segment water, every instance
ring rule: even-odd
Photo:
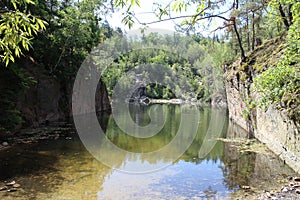
[[[200,121],[191,123],[197,123],[198,129],[192,143],[184,154],[175,159],[171,156],[176,154],[184,141],[193,136],[191,125],[185,129],[184,136],[171,149],[155,156],[147,156],[147,153],[162,149],[174,139],[180,127],[182,110],[179,105],[154,105],[150,106],[130,105],[130,118],[126,114],[124,106],[118,107],[117,118],[127,125],[130,119],[142,126],[146,126],[152,122],[149,112],[157,110],[164,111],[166,119],[162,130],[154,136],[149,138],[137,138],[127,135],[119,128],[111,115],[103,115],[98,119],[108,138],[119,148],[124,149],[128,153],[120,154],[114,152],[101,140],[98,146],[98,153],[104,156],[109,162],[110,166],[101,163],[87,151],[78,137],[74,136],[72,140],[61,139],[30,145],[19,146],[0,152],[0,188],[4,185],[5,181],[15,181],[22,186],[15,193],[0,191],[0,199],[123,199],[234,199],[239,192],[244,192],[243,187],[247,186],[261,190],[279,187],[277,181],[294,172],[271,153],[260,154],[251,152],[240,152],[232,143],[215,140],[218,138],[247,137],[247,133],[228,122],[226,111],[220,109],[200,108]],[[196,113],[190,112],[188,120],[197,119]],[[131,173],[135,170],[140,173]]]

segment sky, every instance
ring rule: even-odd
[[[138,17],[139,21],[144,22],[150,22],[156,20],[156,16],[152,13],[149,12],[152,12],[153,4],[154,1],[152,0],[141,0],[141,7],[136,7],[138,6],[133,7],[133,11],[135,12],[137,17]],[[116,27],[120,27],[123,29],[129,30],[128,29],[121,21],[123,19],[122,12],[124,12],[125,11],[121,10],[118,12],[113,13],[112,17],[108,19],[109,23],[113,26]],[[174,30],[174,23],[171,21],[167,21],[169,22],[161,22],[150,25],[148,26],[152,28],[156,28],[165,29]],[[133,26],[132,30],[133,29],[137,29],[141,27],[143,27],[137,23]]]
[[[135,6],[134,5],[133,10],[136,16],[139,20],[141,22],[149,22],[156,21],[157,19],[155,15],[152,11],[154,7],[153,4],[155,2],[159,2],[168,3],[169,1],[146,0],[141,0],[141,4],[140,7]],[[123,18],[122,14],[125,10],[121,10],[114,13],[106,19],[113,28],[119,27],[123,30],[129,31],[127,30],[129,30],[127,26],[126,26],[121,22]],[[203,36],[208,36],[212,35],[211,31],[215,29],[219,26],[222,26],[223,22],[222,20],[214,20],[210,25],[210,27],[207,27],[207,21],[202,21],[200,24],[200,28],[197,28],[197,32],[201,32]],[[175,31],[175,25],[174,21],[168,21],[160,22],[149,25],[147,25],[151,28],[160,29],[165,29],[173,31]],[[174,12],[172,12],[172,16],[183,15],[190,15],[195,13],[195,7],[191,6],[190,8],[189,6],[188,11],[177,14]],[[132,30],[141,28],[143,26],[136,22],[131,29],[133,29]],[[180,23],[182,19],[175,21],[176,23],[180,24]],[[205,30],[206,27],[209,30]],[[201,27],[205,27],[205,28],[201,28]]]

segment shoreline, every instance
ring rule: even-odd
[[[32,127],[18,129],[13,131],[13,133],[9,132],[8,136],[3,137],[3,135],[0,139],[0,151],[3,151],[15,146],[15,145],[30,144],[41,142],[47,140],[57,140],[61,138],[65,138],[67,139],[75,134],[76,134],[73,124],[72,124],[68,122],[58,122],[52,124],[48,126]]]
[[[53,140],[51,141],[62,139],[68,140],[72,140],[76,135],[76,131],[71,123],[66,122],[46,127],[32,128],[23,129],[14,133],[18,135],[16,135],[8,137],[7,140],[8,145],[3,147],[1,140],[0,149],[1,152],[8,150],[18,145],[27,145],[38,143],[42,143],[46,141]],[[249,187],[241,188],[240,192],[236,194],[236,198],[253,199],[279,199],[281,198],[296,199],[300,198],[300,178],[294,176],[294,177],[289,176],[289,177],[283,179],[282,181],[281,188],[274,189],[271,186],[269,190],[261,190]],[[228,142],[227,140],[223,142]]]

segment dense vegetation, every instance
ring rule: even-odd
[[[81,64],[91,49],[102,41],[104,37],[110,37],[112,30],[107,22],[101,18],[111,11],[111,5],[103,1],[96,0],[92,1],[46,0],[32,1],[34,0],[6,0],[0,2],[0,34],[1,38],[0,43],[1,67],[1,87],[1,97],[0,102],[1,108],[0,129],[7,128],[12,128],[23,122],[22,115],[17,108],[17,103],[28,90],[32,87],[37,87],[36,77],[43,76],[57,81],[61,83],[63,92],[67,97],[71,93],[72,83],[75,78],[76,73]],[[69,104],[65,99],[63,104]],[[67,110],[68,105],[64,105]]]
[[[151,72],[157,73],[161,76],[160,83],[165,83],[165,86],[157,82],[145,84],[147,97],[159,99],[165,99],[178,98],[188,100],[200,100],[203,102],[209,102],[213,99],[219,98],[225,100],[224,85],[222,80],[223,70],[220,64],[225,62],[227,58],[231,58],[229,46],[225,42],[221,42],[216,39],[206,38],[200,35],[195,35],[192,37],[178,34],[170,35],[160,35],[157,33],[151,33],[148,35],[144,35],[141,40],[135,40],[125,39],[132,50],[126,54],[121,56],[113,62],[103,75],[103,79],[107,87],[109,95],[112,95],[114,88],[121,77],[126,75],[126,79],[120,79],[123,81],[118,83],[124,88],[131,83],[135,82],[138,76],[148,79],[153,80]],[[181,76],[177,81],[170,76],[175,73]],[[129,72],[135,71],[134,75],[130,76]],[[178,92],[180,87],[184,91]],[[146,64],[149,66],[141,66]]]
[[[300,3],[296,0],[270,0],[214,1],[190,1],[175,0],[168,4],[158,3],[153,6],[153,13],[158,17],[152,21],[146,22],[139,21],[132,8],[142,3],[137,0],[117,0],[113,1],[99,0],[38,0],[5,0],[0,2],[0,63],[0,103],[1,107],[0,122],[0,129],[13,128],[22,122],[22,116],[17,107],[17,103],[29,89],[36,86],[37,82],[33,74],[41,73],[58,81],[63,85],[61,89],[66,96],[70,95],[70,89],[76,73],[79,67],[92,48],[102,42],[119,34],[123,34],[120,28],[113,30],[105,18],[109,13],[121,9],[125,9],[123,23],[131,27],[135,23],[146,25],[160,21],[182,19],[181,23],[177,24],[177,28],[182,34],[175,37],[185,45],[183,58],[178,58],[172,54],[166,36],[152,34],[144,37],[144,43],[154,43],[158,41],[166,47],[167,51],[146,51],[142,53],[132,52],[122,56],[113,64],[113,68],[104,77],[110,93],[117,79],[125,73],[129,64],[138,64],[146,62],[158,63],[181,70],[186,69],[185,76],[192,73],[189,79],[195,92],[188,97],[206,100],[215,95],[205,86],[210,84],[211,77],[205,73],[210,70],[216,70],[220,76],[224,65],[240,57],[242,63],[247,63],[247,56],[264,42],[277,36],[281,36],[284,49],[279,62],[265,69],[260,70],[261,75],[254,79],[258,90],[264,94],[260,104],[273,101],[279,105],[294,110],[299,108],[299,93],[300,23]],[[211,36],[203,36],[197,31],[202,22],[207,22],[207,28],[215,19],[223,20],[224,24],[211,30]],[[168,89],[154,86],[147,89],[154,98],[172,98]],[[238,70],[244,71],[246,80],[252,82],[253,69],[244,67]],[[221,30],[222,34],[215,34]],[[67,108],[69,103],[65,102]]]
[[[300,111],[300,104],[299,100],[300,90],[299,71],[300,45],[300,2],[296,0],[283,0],[257,1],[245,0],[239,1],[235,0],[231,2],[223,1],[205,1],[197,2],[192,0],[186,1],[177,0],[170,3],[162,4],[157,4],[153,11],[157,16],[159,21],[167,21],[182,18],[182,22],[178,25],[180,30],[189,33],[200,22],[208,19],[210,21],[215,18],[224,20],[224,25],[216,28],[215,30],[226,29],[225,35],[230,37],[228,43],[237,55],[238,51],[241,59],[241,66],[239,69],[244,76],[244,80],[249,84],[253,83],[254,77],[256,73],[247,59],[247,52],[251,54],[255,47],[260,45],[265,41],[273,38],[280,35],[283,41],[284,49],[279,61],[258,72],[262,74],[255,79],[255,84],[258,91],[262,93],[262,98],[254,101],[250,100],[249,105],[250,109],[256,104],[264,107],[268,106],[272,102],[281,107],[290,109],[290,116],[299,121]],[[134,12],[129,11],[124,17],[124,21],[130,26],[134,23],[140,23],[146,25],[154,22],[140,22]],[[116,1],[123,7],[127,6],[125,0]],[[191,11],[192,9],[193,13],[185,14],[186,10]],[[174,16],[174,12],[180,14]],[[255,67],[262,69],[262,66]],[[138,0],[134,3],[139,4]],[[192,7],[196,8],[193,11]]]

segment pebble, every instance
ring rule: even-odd
[[[7,192],[16,192],[18,190],[14,188],[11,189],[7,190]]]
[[[250,186],[242,186],[242,190],[243,189],[247,190],[250,189]]]
[[[14,181],[11,182],[6,184],[6,186],[12,186],[17,183]]]
[[[285,193],[289,191],[288,188],[284,187],[282,190],[282,192],[283,192]]]
[[[296,177],[295,176],[294,181],[299,182],[300,182],[300,177]]]
[[[4,146],[8,146],[9,145],[8,142],[3,142],[2,145]]]
[[[296,191],[297,194],[300,194],[300,190],[298,188]]]
[[[14,188],[18,188],[22,185],[18,184],[14,184],[13,186]]]
[[[3,187],[1,187],[0,190],[1,191],[9,189],[5,186]]]

